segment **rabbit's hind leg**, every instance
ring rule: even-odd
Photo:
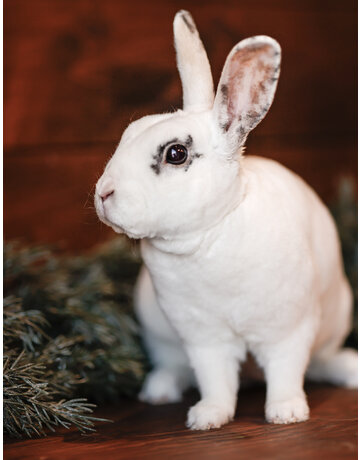
[[[180,340],[177,334],[170,325],[159,307],[148,271],[144,267],[140,273],[135,292],[135,309],[143,330],[143,339],[151,361],[154,367],[145,380],[141,391],[139,395],[140,400],[153,404],[157,404],[174,403],[180,401],[183,393],[187,388],[195,383],[194,375],[189,363],[187,356]]]
[[[169,344],[163,344],[166,348],[166,359],[162,362],[157,355],[157,362],[151,372],[147,375],[139,395],[139,400],[153,404],[160,404],[175,403],[181,401],[183,393],[187,388],[193,384],[194,380],[193,374],[189,366],[185,364],[181,365],[179,362],[179,356],[175,356],[178,352]],[[174,361],[170,362],[172,357],[174,357]],[[177,365],[173,364],[177,361]]]

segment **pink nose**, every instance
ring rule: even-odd
[[[101,184],[99,188],[98,193],[103,202],[107,199],[114,194],[114,186],[112,180],[108,178],[106,178]]]
[[[102,194],[100,196],[103,202],[109,197],[114,194],[114,190],[111,190],[113,191],[105,192]]]

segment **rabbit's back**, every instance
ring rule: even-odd
[[[293,239],[293,244],[301,242],[307,247],[322,290],[326,289],[335,269],[337,277],[342,271],[342,263],[340,251],[340,244],[335,223],[328,209],[315,192],[302,178],[276,161],[256,156],[246,156],[243,165],[249,184],[249,201],[252,201],[251,192],[256,203],[249,203],[248,207],[254,218],[258,213],[259,224],[263,219],[265,213],[270,222],[262,224],[268,226],[274,225],[274,229],[283,236],[283,245],[279,239],[280,248]]]

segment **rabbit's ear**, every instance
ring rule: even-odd
[[[174,30],[174,38],[177,60],[177,64],[182,84],[183,94],[183,108],[185,111],[194,110],[202,110],[211,109],[214,99],[213,81],[210,66],[207,55],[193,19],[189,12],[182,10],[175,15],[173,26]]]
[[[214,104],[213,114],[221,130],[226,137],[230,147],[234,152],[244,143],[248,134],[265,116],[273,100],[280,71],[281,49],[278,43],[272,38],[265,36],[255,36],[242,41],[235,46],[228,56],[223,69]]]

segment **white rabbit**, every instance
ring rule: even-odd
[[[96,186],[95,203],[99,218],[119,233],[141,239],[141,250],[145,265],[138,280],[135,303],[154,368],[145,381],[140,398],[153,404],[180,401],[183,390],[196,381],[202,398],[188,413],[187,427],[201,430],[219,427],[233,418],[237,399],[240,366],[249,351],[263,369],[267,385],[265,413],[267,421],[275,423],[301,422],[309,418],[309,409],[303,389],[304,375],[352,388],[357,387],[357,352],[341,347],[350,327],[352,296],[343,268],[337,231],[329,212],[311,188],[299,177],[274,161],[242,154],[247,135],[265,116],[273,100],[279,74],[280,46],[274,39],[264,36],[256,36],[242,41],[233,48],[226,61],[215,98],[209,62],[191,15],[183,10],[175,15],[174,30],[177,61],[183,88],[183,109],[172,113],[147,116],[130,124]]]

